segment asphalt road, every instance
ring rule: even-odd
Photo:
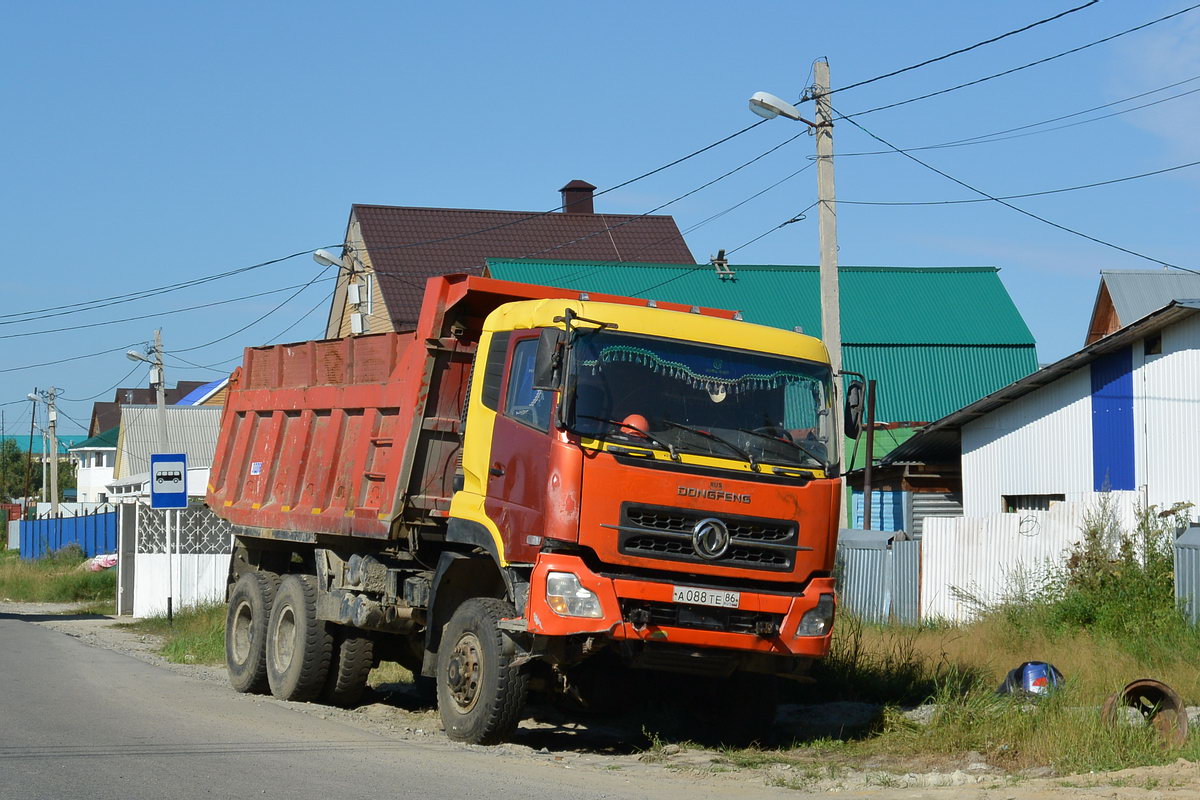
[[[445,799],[496,798],[685,798],[689,800],[796,796],[796,792],[671,773],[651,767],[628,772],[573,768],[553,760],[443,742],[426,744],[389,738],[267,698],[236,694],[222,684],[192,679],[111,650],[96,648],[13,615],[0,614],[0,798],[122,798],[225,798],[276,797],[324,799],[382,797]]]

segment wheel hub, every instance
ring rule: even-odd
[[[452,698],[459,711],[463,713],[469,712],[478,701],[480,684],[482,676],[482,657],[480,643],[475,634],[467,632],[461,637],[453,649],[447,666],[446,681]]]

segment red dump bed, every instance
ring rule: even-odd
[[[429,279],[417,330],[246,349],[243,365],[232,376],[207,493],[208,505],[228,521],[286,538],[288,532],[339,534],[379,538],[399,535],[399,524],[421,525],[447,514],[461,454],[460,432],[471,365],[485,316],[504,302],[545,298],[579,299],[578,292],[457,275]],[[591,300],[645,305],[647,301],[593,294]],[[732,317],[732,312],[694,309],[717,316]],[[660,302],[659,307],[685,311],[689,308]]]

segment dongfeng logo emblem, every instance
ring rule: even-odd
[[[716,560],[723,556],[729,547],[731,539],[729,531],[724,522],[715,518],[705,518],[696,523],[692,532],[692,542],[695,553],[700,557],[707,560]]]

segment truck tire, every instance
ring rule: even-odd
[[[225,646],[227,669],[231,685],[239,693],[266,693],[269,689],[266,668],[266,645],[268,625],[274,600],[280,581],[279,575],[268,572],[248,572],[239,578],[229,598],[225,634]]]
[[[339,626],[334,635],[333,651],[326,681],[320,697],[324,702],[341,707],[352,707],[358,703],[367,684],[368,676],[373,666],[375,643],[373,639],[355,630]]]
[[[499,619],[515,617],[515,610],[508,601],[492,598],[474,598],[466,601],[457,609],[444,629],[437,656],[437,704],[446,733],[450,739],[475,744],[496,744],[514,730],[520,720],[528,688],[528,675],[519,667],[511,665],[515,655],[512,643],[498,628]]]
[[[323,621],[316,618],[316,578],[308,575],[287,575],[281,582],[273,604],[268,631],[266,651],[267,673],[271,693],[279,699],[300,701],[314,699],[323,689],[331,658],[332,637]]]

